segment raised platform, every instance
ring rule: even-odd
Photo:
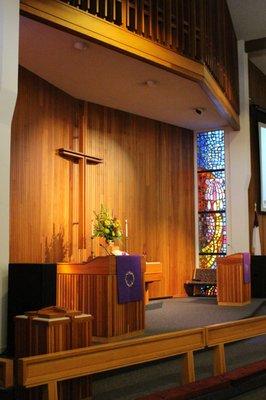
[[[190,297],[186,298],[178,298],[159,300],[155,300],[146,305],[145,320],[146,320],[145,333],[147,335],[159,334],[184,329],[195,328],[218,323],[227,322],[250,317],[256,315],[256,311],[266,302],[266,299],[252,299],[250,304],[239,307],[234,307],[226,306],[222,307],[218,306],[217,299],[212,297]]]

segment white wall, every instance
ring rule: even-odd
[[[228,231],[228,254],[238,252],[249,251],[249,237],[248,188],[251,176],[250,153],[250,134],[249,115],[248,58],[244,48],[244,41],[238,41],[238,48],[239,70],[240,100],[240,131],[235,132],[231,131],[226,131],[226,143],[228,160],[227,169],[227,196],[228,200],[227,207]]]
[[[18,59],[19,14],[19,0],[0,0],[0,316],[0,351],[3,351],[6,344],[6,318],[7,296],[7,276],[9,257],[9,204],[10,172],[10,150],[11,124],[17,93]]]

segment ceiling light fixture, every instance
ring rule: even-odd
[[[158,83],[154,80],[148,80],[144,82],[145,85],[149,87],[155,87],[157,84]]]
[[[88,49],[88,47],[87,43],[78,41],[76,42],[75,42],[73,46],[74,46],[75,49],[82,51],[84,51]]]
[[[193,111],[199,115],[199,116],[203,115],[203,114],[206,110],[206,108],[198,107],[194,108],[193,107]]]

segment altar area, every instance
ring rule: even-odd
[[[220,353],[214,364],[215,371],[225,372],[224,343],[262,334],[265,332],[265,317],[252,318],[265,309],[265,299],[252,299],[251,303],[239,307],[219,306],[216,298],[204,297],[172,298],[152,301],[145,305],[144,289],[145,285],[146,262],[144,257],[138,256],[141,277],[140,281],[141,297],[135,296],[124,303],[119,293],[117,277],[121,273],[117,267],[117,260],[121,257],[106,256],[97,257],[90,262],[79,264],[16,264],[10,265],[10,273],[12,284],[10,292],[17,308],[16,315],[19,311],[18,307],[25,307],[25,300],[29,305],[35,292],[38,299],[48,301],[47,294],[51,294],[50,301],[62,307],[61,302],[65,302],[64,307],[82,308],[83,313],[92,314],[92,326],[94,345],[70,350],[57,352],[36,357],[32,354],[21,359],[19,366],[24,372],[19,374],[19,382],[22,386],[29,387],[48,384],[49,399],[61,399],[60,394],[57,398],[57,383],[68,378],[76,378],[115,368],[142,363],[181,354],[183,382],[193,382],[195,378],[194,353],[202,349],[215,347],[215,351]],[[135,272],[132,266],[132,256],[126,256],[125,273],[127,286],[131,289],[136,278]],[[45,368],[51,369],[53,376],[40,374],[36,379],[35,363],[45,363]],[[226,333],[217,343],[212,341],[212,330],[220,332],[224,329],[229,329],[231,336]],[[84,381],[88,393],[94,390],[89,379]],[[149,273],[146,277],[147,283],[152,280],[151,264],[149,266]],[[60,370],[54,370],[53,361],[60,364]],[[158,276],[158,263],[155,263],[155,281]],[[33,285],[35,291],[29,292],[29,284]],[[34,303],[39,308],[41,303]],[[21,296],[14,296],[15,292]],[[18,300],[23,299],[23,304]],[[55,335],[51,329],[51,335]],[[40,338],[36,336],[38,342]]]
[[[80,263],[32,264],[10,264],[9,269],[8,333],[8,344],[9,352],[13,354],[14,328],[13,318],[17,315],[30,311],[52,306],[62,307],[67,310],[78,310],[86,314],[92,315],[92,333],[94,342],[111,342],[144,334],[145,324],[145,305],[148,301],[148,296],[149,283],[162,280],[162,267],[160,262],[147,262],[144,256],[130,255],[116,257],[112,255],[92,258],[88,262]],[[121,272],[118,268],[118,262],[123,263]]]

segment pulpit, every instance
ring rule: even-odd
[[[30,310],[37,310],[42,308],[56,305],[67,309],[78,310],[93,316],[92,329],[93,338],[99,341],[106,342],[141,334],[144,329],[144,275],[146,267],[145,258],[140,256],[124,256],[128,262],[134,257],[138,257],[140,262],[141,299],[132,301],[128,298],[126,302],[121,303],[118,298],[117,273],[116,263],[118,258],[122,260],[123,256],[107,256],[103,257],[97,257],[85,263],[32,264],[9,264],[8,316],[8,351],[11,356],[14,352],[14,316],[25,313]],[[131,265],[126,269],[128,286],[133,285],[135,277],[131,272]]]
[[[241,306],[250,303],[251,299],[250,265],[250,257],[249,253],[238,253],[224,257],[222,257],[217,259],[217,295],[218,305]]]
[[[63,263],[57,264],[57,277],[56,304],[61,307],[82,310],[84,313],[93,315],[93,338],[98,341],[107,342],[123,338],[130,337],[141,334],[144,329],[144,311],[143,284],[145,268],[145,261],[143,257],[140,257],[140,265],[141,299],[132,301],[120,302],[118,296],[118,286],[117,259],[122,260],[121,256],[106,256],[102,257],[97,257],[86,263],[81,264],[69,263]],[[133,285],[135,278],[131,270],[131,266],[130,261],[132,256],[125,256],[125,261],[129,263],[126,267],[127,281],[128,286]]]

